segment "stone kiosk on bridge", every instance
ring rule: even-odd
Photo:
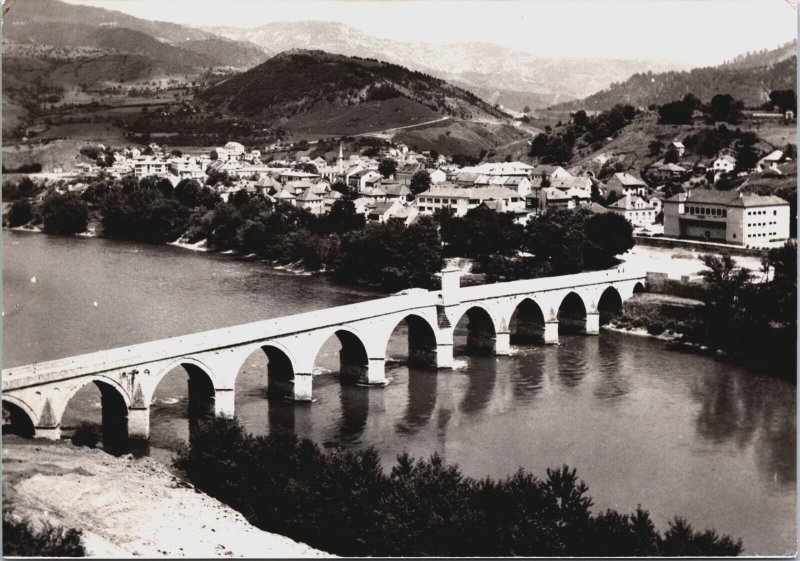
[[[467,319],[466,353],[508,355],[512,344],[558,344],[559,332],[577,332],[596,336],[602,323],[622,309],[622,302],[644,288],[645,273],[611,270],[466,287],[460,287],[460,270],[442,270],[440,291],[412,290],[385,298],[124,347],[52,361],[4,369],[2,383],[4,407],[11,412],[11,427],[17,433],[52,439],[61,438],[61,420],[70,398],[87,383],[95,383],[101,391],[103,438],[145,440],[149,438],[150,406],[158,383],[169,371],[182,366],[189,375],[189,421],[212,413],[219,416],[233,416],[235,379],[248,356],[259,348],[267,356],[267,384],[270,397],[300,401],[312,401],[314,362],[320,348],[333,335],[341,343],[339,376],[343,382],[379,387],[386,385],[385,359],[388,342],[396,327],[404,321],[408,327],[409,364],[437,369],[453,368],[454,330],[465,315]]]

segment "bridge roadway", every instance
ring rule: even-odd
[[[268,358],[267,385],[270,396],[300,401],[311,401],[314,363],[321,346],[333,335],[340,341],[340,376],[342,381],[374,386],[386,385],[384,362],[390,336],[402,321],[408,325],[409,364],[440,369],[452,368],[454,328],[467,315],[467,353],[508,355],[512,341],[557,344],[559,331],[571,330],[594,336],[607,315],[621,312],[622,302],[644,288],[645,273],[618,269],[466,287],[460,287],[460,272],[454,268],[442,271],[441,289],[430,291],[416,289],[390,297],[219,329],[2,370],[2,400],[13,430],[30,436],[57,439],[61,436],[61,420],[71,396],[91,381],[100,388],[104,438],[145,439],[149,438],[150,406],[156,387],[166,374],[181,365],[189,374],[189,419],[209,414],[233,416],[235,378],[251,353],[261,348]]]

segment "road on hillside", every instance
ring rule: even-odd
[[[400,130],[418,127],[441,122],[451,119],[453,117],[445,116],[433,120],[387,129],[376,131],[357,134],[352,136],[358,137],[363,136],[373,136],[383,138],[388,138]]]

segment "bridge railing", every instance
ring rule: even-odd
[[[412,294],[399,295],[259,321],[105,350],[54,360],[6,368],[2,372],[2,386],[4,390],[35,383],[37,378],[44,380],[51,374],[67,372],[74,376],[123,368],[133,368],[138,365],[218,349],[241,345],[260,340],[305,332],[375,317],[423,308],[435,305],[439,291],[420,291]]]
[[[261,340],[305,332],[401,312],[408,312],[433,306],[439,303],[442,290],[429,291],[421,290],[353,304],[323,309],[164,339],[31,364],[6,368],[2,372],[2,390],[44,382],[55,373],[76,376],[124,368],[134,368],[138,365],[255,342]],[[561,276],[540,278],[458,288],[455,295],[448,293],[450,303],[467,302],[513,295],[631,280],[644,280],[645,274],[641,272],[616,270],[608,270]]]
[[[636,280],[644,281],[646,273],[638,270],[608,269],[610,270],[593,271],[566,275],[528,279],[498,283],[472,286],[461,288],[459,294],[461,302],[466,302],[514,295],[582,287],[600,284]]]

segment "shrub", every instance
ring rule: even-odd
[[[46,196],[42,204],[42,216],[44,224],[44,230],[48,233],[69,235],[85,231],[87,226],[89,213],[87,205],[76,193],[69,193],[61,194],[53,192]]]
[[[648,512],[640,508],[630,516],[611,510],[592,516],[588,488],[568,466],[547,470],[543,479],[521,470],[501,480],[470,478],[435,454],[425,461],[402,453],[388,474],[383,470],[376,450],[322,452],[315,443],[283,432],[263,437],[249,436],[235,419],[212,419],[201,423],[190,439],[189,447],[180,452],[174,462],[199,489],[238,509],[257,527],[289,536],[332,553],[347,556],[548,556],[735,555],[742,550],[741,540],[735,542],[728,536],[718,536],[712,529],[698,534],[684,521],[676,518],[663,538],[654,528]]]
[[[651,324],[647,327],[648,333],[655,336],[660,335],[665,331],[665,327],[660,322],[655,322]]]
[[[40,529],[36,529],[30,521],[16,519],[8,509],[4,509],[3,516],[3,557],[80,557],[86,554],[81,538],[81,530],[67,529],[44,522]]]
[[[30,202],[26,200],[18,200],[11,204],[8,214],[8,225],[11,227],[21,226],[30,222],[33,217],[32,208]]]

